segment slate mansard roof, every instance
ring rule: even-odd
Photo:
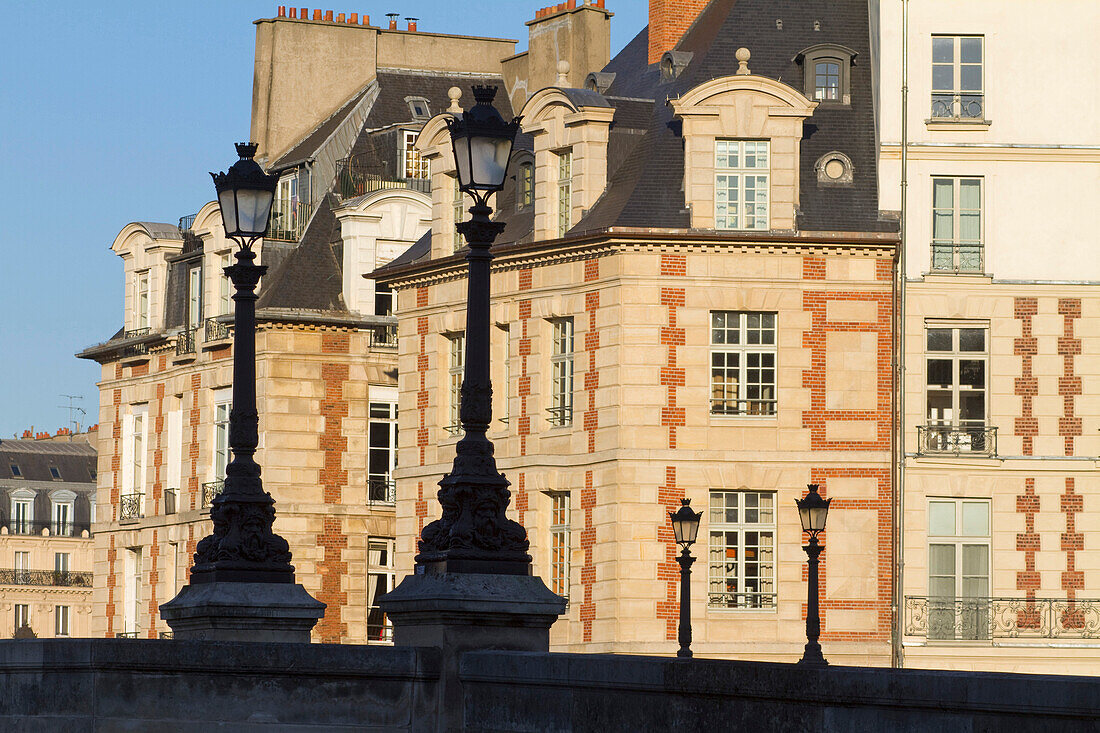
[[[58,442],[42,440],[4,439],[0,441],[0,525],[7,526],[10,515],[12,498],[33,494],[32,532],[36,533],[49,524],[51,496],[60,490],[75,493],[73,520],[77,537],[85,529],[90,530],[90,507],[95,495],[97,453],[95,448],[83,442]],[[54,478],[51,468],[56,470],[59,478]]]

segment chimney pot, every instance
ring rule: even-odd
[[[322,20],[322,10],[318,9],[314,9],[313,16],[312,15],[313,20],[318,21]]]
[[[362,25],[367,26],[371,25],[370,24],[370,16],[365,14],[362,18]]]
[[[293,7],[292,6],[289,10],[289,18],[293,19],[297,19],[297,8]]]
[[[336,22],[341,23],[345,23],[346,21],[346,15],[343,13],[339,13],[336,18]]]
[[[567,5],[567,9],[571,10],[576,8],[576,0],[568,0]]]
[[[300,19],[307,20],[308,18],[308,8],[300,8],[299,15]]]
[[[407,17],[406,19],[408,24],[407,29],[411,32],[417,32],[417,24],[418,18]]]
[[[389,21],[389,30],[397,30],[397,21],[399,17],[399,13],[390,13],[386,14]]]
[[[329,11],[325,11],[324,18],[325,21],[332,22],[333,20],[333,11],[331,10],[327,10]]]
[[[359,21],[358,13],[351,13],[348,19],[348,24],[358,25]]]
[[[286,6],[278,6],[278,9],[277,13],[278,17],[285,17],[286,15]]]

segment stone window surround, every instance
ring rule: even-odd
[[[794,231],[796,206],[799,199],[799,159],[804,120],[812,115],[818,105],[789,85],[749,73],[713,79],[692,89],[678,99],[668,100],[676,116],[682,120],[685,151],[684,181],[685,199],[691,212],[691,228],[714,230],[716,225],[715,196],[716,167],[715,146],[717,139],[745,139],[768,140],[770,161],[769,224],[771,230]]]
[[[776,613],[778,609],[778,548],[777,505],[778,495],[776,491],[742,488],[733,490],[713,489],[709,492],[706,529],[708,558],[707,571],[707,612],[760,613]],[[771,593],[758,592],[772,597],[768,599],[768,605],[763,605],[764,599],[760,599],[761,605],[733,606],[723,605],[715,602],[711,585],[715,580],[730,577],[726,571],[719,575],[714,575],[714,537],[715,533],[736,532],[738,537],[738,550],[746,548],[745,532],[771,533]],[[771,496],[772,522],[745,522],[746,500],[749,495]],[[713,522],[711,516],[715,508],[715,495],[734,494],[738,496],[738,523]],[[738,551],[736,578],[742,585],[745,579],[744,563],[748,561],[746,554]],[[749,593],[739,585],[738,594]]]
[[[803,68],[803,92],[806,98],[825,105],[843,105],[847,106],[851,104],[851,69],[859,53],[845,46],[831,43],[822,43],[808,47],[795,56],[794,61]],[[815,101],[816,85],[816,63],[829,60],[837,62],[840,68],[839,99],[835,100],[822,99]]]

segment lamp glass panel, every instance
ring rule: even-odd
[[[255,189],[239,189],[237,193],[237,204],[240,227],[243,234],[254,235],[262,235],[266,230],[274,194],[270,191]]]
[[[810,531],[822,531],[825,527],[828,510],[828,503],[821,506],[814,507],[809,510]]]
[[[677,520],[673,520],[672,524],[675,540],[677,544],[682,544],[684,540],[684,522]]]
[[[489,137],[474,137],[470,138],[472,176],[474,187],[481,189],[492,189],[499,188],[503,183],[506,171],[508,151],[500,152],[501,148],[507,148],[507,141]]]
[[[799,504],[798,507],[801,524],[803,531],[811,531],[811,526],[810,512],[809,508]]]
[[[231,189],[221,191],[218,195],[220,208],[222,215],[224,228],[227,234],[232,234],[238,232],[236,200],[235,192]]]
[[[454,138],[453,143],[459,186],[465,188],[471,185],[470,146],[470,141],[468,137],[463,136]]]

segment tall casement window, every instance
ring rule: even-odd
[[[558,236],[563,237],[572,226],[572,149],[558,153]]]
[[[69,606],[56,605],[55,608],[55,637],[67,637],[70,635],[69,616]]]
[[[131,412],[123,417],[123,461],[122,480],[123,492],[120,498],[118,518],[122,520],[135,520],[141,517],[144,511],[144,489],[147,471],[147,459],[146,452],[148,425],[147,413],[148,407],[145,403],[131,406]]]
[[[139,620],[141,612],[142,584],[142,547],[126,549],[124,560],[124,595],[123,618],[123,630],[126,635],[136,636],[139,630]]]
[[[369,538],[368,543],[368,563],[367,592],[369,604],[367,623],[367,639],[371,642],[387,642],[392,640],[392,624],[379,607],[379,599],[393,589],[395,580],[394,553],[394,540],[387,538]]]
[[[30,551],[14,551],[14,561],[15,579],[18,584],[30,584]]]
[[[369,402],[368,453],[368,501],[373,502],[394,503],[396,499],[395,483],[392,477],[392,473],[396,466],[397,446],[397,404],[392,402]]]
[[[929,604],[928,635],[929,639],[987,639],[989,634],[990,522],[990,501],[984,500],[934,498],[929,500],[928,509],[929,577]]]
[[[820,101],[839,101],[841,85],[841,66],[838,59],[820,59],[814,61],[813,67],[814,81],[814,99]]]
[[[715,212],[716,216],[716,228],[740,230],[767,230],[769,218],[768,206],[769,190],[769,143],[765,141],[739,140],[716,140]]]
[[[15,534],[30,534],[33,530],[33,504],[35,493],[26,489],[18,489],[11,492],[11,514],[10,531]]]
[[[771,492],[747,491],[711,491],[709,514],[709,567],[708,606],[715,608],[773,609],[776,604],[775,577],[775,494]]]
[[[982,178],[959,178],[937,177],[933,179],[933,224],[932,267],[933,271],[962,272],[984,272],[982,217]]]
[[[453,180],[453,213],[455,226],[465,220],[466,209],[465,205],[464,196],[460,188],[460,182],[456,175]],[[465,245],[465,240],[455,227],[453,230],[453,250],[457,251]]]
[[[64,552],[55,552],[55,572],[59,574],[64,574],[69,572],[70,568],[70,553]]]
[[[14,604],[14,629],[17,630],[26,627],[30,628],[29,608],[29,604]]]
[[[506,425],[509,421],[511,373],[510,368],[510,327],[506,324],[497,326],[500,336],[500,351],[499,360],[502,372],[502,379],[499,389],[494,390],[499,397],[499,408],[497,412],[501,423]]]
[[[226,468],[231,458],[229,447],[229,424],[231,408],[230,395],[228,393],[216,396],[214,415],[215,419],[214,426],[214,445],[213,468],[214,476],[217,481],[224,481],[226,474]]]
[[[572,317],[553,319],[553,349],[551,357],[551,406],[548,410],[551,424],[557,426],[564,426],[572,424],[573,418],[574,337],[574,322]]]
[[[419,133],[415,131],[403,131],[403,160],[404,178],[409,179],[427,179],[429,175],[429,163],[415,148],[415,143]]]
[[[954,36],[932,36],[932,85],[931,118],[939,119],[985,120],[983,69],[984,36]]]
[[[948,324],[928,325],[926,332],[926,388],[927,422],[920,432],[920,451],[930,453],[995,453],[995,429],[987,426],[988,327],[984,325],[953,326]]]
[[[450,401],[449,405],[449,423],[445,428],[450,435],[458,435],[461,431],[460,411],[461,407],[461,392],[465,354],[465,333],[460,333],[448,337],[450,355],[448,372]]]
[[[135,329],[145,329],[150,327],[150,276],[148,272],[141,272],[136,275],[135,286]]]
[[[201,325],[203,316],[202,311],[202,271],[201,267],[191,267],[188,273],[188,304],[187,323],[189,328],[196,328]]]
[[[524,208],[530,207],[534,202],[534,166],[530,163],[525,163],[520,166],[518,179],[519,195],[517,198],[519,207]]]
[[[51,494],[51,533],[57,536],[71,536],[73,532],[74,507],[76,497],[75,493],[67,490],[60,490]]]
[[[229,278],[224,273],[224,269],[232,265],[232,257],[227,254],[222,256],[218,275],[219,283],[219,306],[218,315],[227,315],[232,312],[231,285]]]
[[[776,411],[776,313],[724,311],[711,311],[711,415],[774,415]]]
[[[570,494],[566,492],[555,492],[551,494],[552,508],[550,532],[551,547],[550,587],[553,592],[568,598],[570,573],[569,561],[570,547]]]

